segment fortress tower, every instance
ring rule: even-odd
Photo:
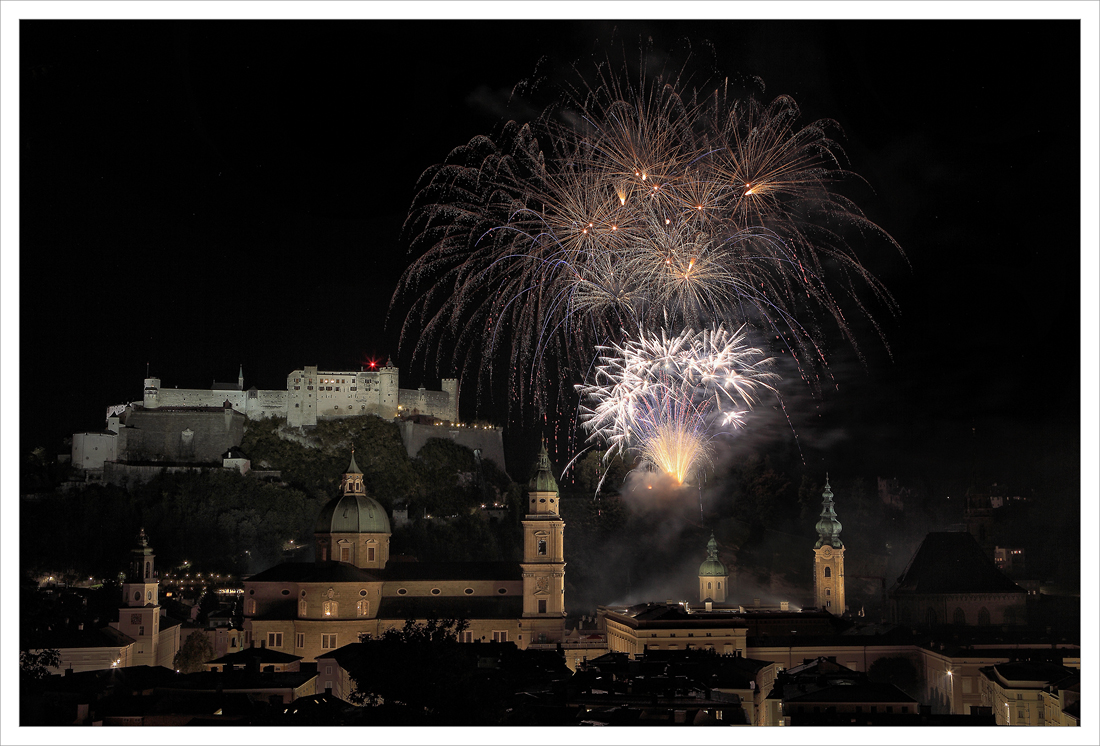
[[[834,511],[833,496],[827,477],[824,493],[823,508],[816,526],[819,537],[814,547],[815,557],[814,579],[815,605],[840,617],[845,611],[844,558],[844,547],[839,537],[842,527]]]
[[[521,566],[523,585],[523,618],[531,643],[561,641],[563,633],[565,564],[563,550],[564,522],[559,515],[559,493],[544,441],[539,454],[536,470],[529,483],[528,511],[522,523],[524,535],[524,554]]]

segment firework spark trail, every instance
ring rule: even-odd
[[[720,325],[716,328],[670,334],[663,328],[658,334],[639,330],[639,337],[622,345],[604,346],[591,384],[576,387],[582,399],[580,421],[590,444],[606,446],[605,460],[617,454],[638,456],[648,467],[668,473],[681,484],[709,464],[713,436],[740,427],[746,412],[754,405],[759,391],[773,391],[774,374],[767,370],[774,361],[759,350],[745,345],[746,329],[731,333]]]
[[[767,104],[728,97],[724,85],[699,94],[679,75],[640,76],[634,85],[601,64],[593,81],[567,90],[560,103],[530,125],[509,122],[495,138],[478,136],[423,174],[404,229],[417,258],[401,279],[391,308],[410,298],[402,326],[402,343],[416,339],[414,355],[483,382],[506,356],[514,397],[539,407],[542,385],[580,380],[600,347],[626,344],[629,330],[669,327],[676,330],[746,323],[790,352],[804,380],[826,364],[819,343],[820,317],[830,318],[855,346],[837,291],[870,317],[860,287],[892,309],[892,299],[844,242],[840,226],[851,226],[898,246],[833,187],[851,175],[840,166],[844,154],[828,133],[837,127],[827,119],[800,126],[797,104],[784,95]]]

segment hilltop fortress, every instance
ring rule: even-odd
[[[145,377],[142,400],[108,407],[105,430],[72,434],[72,464],[86,476],[116,483],[124,478],[144,480],[163,470],[189,470],[209,465],[237,463],[229,452],[241,444],[247,422],[271,418],[285,419],[288,428],[311,427],[324,420],[370,415],[389,420],[397,420],[408,457],[413,458],[430,438],[447,438],[476,452],[505,469],[501,429],[463,426],[458,417],[458,379],[443,379],[441,391],[400,389],[398,370],[389,359],[379,370],[324,371],[310,365],[288,373],[286,390],[244,389],[243,366],[235,383],[213,383],[209,389],[164,388],[159,377]]]
[[[389,360],[379,370],[341,371],[319,371],[317,366],[308,366],[288,373],[286,390],[244,390],[243,366],[236,383],[213,383],[210,389],[162,388],[160,377],[145,378],[142,406],[147,410],[200,407],[232,408],[252,421],[274,416],[284,418],[289,426],[314,426],[319,420],[371,414],[387,419],[403,416],[424,415],[448,422],[458,422],[458,379],[442,379],[442,391],[399,389],[399,369]]]

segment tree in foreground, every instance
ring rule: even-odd
[[[203,670],[203,664],[214,658],[215,651],[207,635],[199,629],[189,635],[181,646],[174,659],[173,666],[180,673],[193,673]]]
[[[437,725],[494,724],[500,722],[509,691],[500,677],[490,675],[478,666],[478,646],[458,643],[458,635],[468,627],[468,621],[451,619],[429,619],[422,623],[409,619],[401,629],[389,629],[378,637],[364,639],[365,652],[356,664],[349,664],[349,674],[357,689],[349,698],[355,703],[384,708],[390,717],[408,724]]]

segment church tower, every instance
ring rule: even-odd
[[[124,605],[121,607],[117,629],[136,640],[132,665],[158,665],[158,645],[160,617],[160,610],[158,593],[159,585],[155,572],[155,555],[149,544],[142,528],[137,538],[137,545],[131,552],[131,558],[125,582],[122,584]]]
[[[724,565],[718,558],[718,549],[713,533],[707,545],[707,559],[699,566],[699,602],[711,601],[724,604],[728,590],[728,573]]]
[[[527,643],[560,642],[564,633],[564,581],[565,565],[563,551],[564,522],[559,515],[559,494],[544,441],[541,448],[535,472],[528,485],[528,511],[522,522],[524,535],[523,560],[521,565],[523,582],[523,628],[528,637]]]
[[[833,496],[827,477],[824,493],[823,508],[816,526],[819,537],[814,547],[815,557],[814,587],[815,591],[815,606],[838,616],[845,612],[844,557],[844,547],[839,537],[842,527],[834,511]]]

